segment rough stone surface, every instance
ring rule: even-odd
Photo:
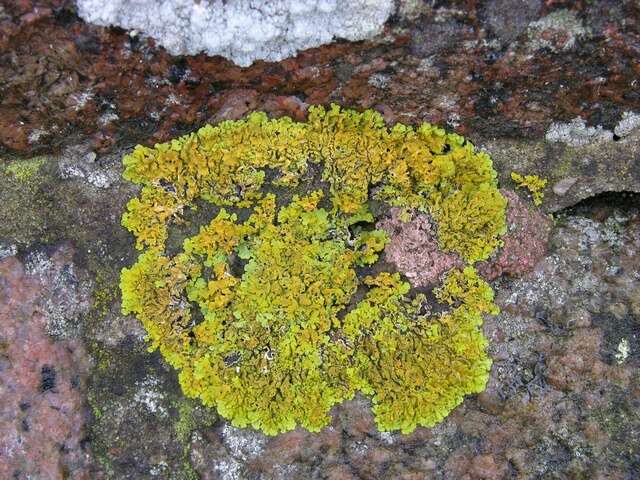
[[[510,42],[514,40],[526,30],[530,23],[537,19],[542,5],[542,0],[532,0],[524,2],[517,0],[489,0],[481,13],[486,17],[487,26],[503,41]],[[505,12],[511,12],[509,16],[505,15]]]
[[[51,258],[41,254],[39,267],[26,266],[13,255],[0,261],[0,433],[0,478],[18,480],[35,478],[44,479],[89,479],[91,457],[87,442],[85,392],[89,361],[82,342],[75,340],[54,341],[47,334],[49,320],[60,311],[56,308],[52,313],[50,305],[60,306],[66,302],[75,305],[70,309],[75,311],[77,303],[74,293],[67,288],[72,281],[57,279],[50,283],[36,271],[43,263],[47,263],[45,275],[66,276],[71,266],[69,252],[64,249],[55,252]]]
[[[386,261],[394,265],[401,273],[405,275],[414,287],[422,287],[436,284],[444,273],[453,267],[462,267],[463,263],[457,254],[446,253],[439,249],[434,223],[428,215],[419,213],[414,213],[411,218],[404,221],[400,218],[401,210],[393,207],[390,217],[378,222],[376,227],[385,231],[390,239],[384,250],[384,256]]]
[[[553,185],[552,190],[554,194],[560,197],[565,195],[573,185],[575,185],[578,180],[576,177],[567,177],[563,178]]]
[[[0,76],[6,80],[0,102],[0,141],[6,150],[26,153],[78,142],[79,133],[90,140],[98,153],[120,146],[164,140],[190,130],[216,115],[231,95],[238,95],[238,89],[247,89],[252,109],[266,109],[276,115],[289,114],[297,103],[281,101],[292,96],[308,104],[335,101],[350,107],[379,109],[389,120],[410,123],[425,121],[448,125],[478,143],[495,136],[540,140],[553,122],[569,122],[578,116],[590,125],[610,130],[621,120],[623,112],[640,112],[639,70],[637,56],[639,11],[635,2],[599,1],[573,5],[544,2],[537,11],[523,12],[519,2],[498,2],[488,14],[477,2],[426,5],[419,17],[411,21],[393,17],[387,24],[388,34],[370,42],[333,44],[303,52],[280,63],[258,63],[245,70],[222,59],[204,56],[173,57],[150,40],[118,30],[91,26],[78,19],[73,2],[67,0],[22,0],[5,4],[0,25]],[[591,34],[575,41],[574,47],[551,54],[545,47],[531,51],[529,43],[547,30],[529,29],[528,25],[561,11],[552,18],[579,20]],[[509,34],[513,41],[492,33],[499,21],[507,24],[519,14],[522,31]],[[388,80],[384,89],[368,78],[383,73]]]
[[[299,53],[278,63],[258,62],[244,69],[218,56],[172,56],[149,37],[83,23],[72,0],[20,0],[0,3],[0,478],[11,478],[17,467],[23,478],[164,479],[626,479],[640,478],[640,6],[631,0],[397,2],[400,13],[386,22],[382,36],[363,42],[337,42]],[[357,109],[376,108],[388,121],[415,125],[426,120],[462,134],[493,157],[502,189],[513,189],[510,173],[535,174],[548,179],[542,211],[554,213],[547,250],[528,247],[526,253],[517,253],[519,274],[492,280],[501,314],[485,321],[493,365],[488,390],[466,401],[434,429],[417,429],[412,435],[377,432],[367,400],[359,397],[334,409],[332,426],[316,434],[298,430],[275,437],[233,428],[211,410],[183,397],[174,372],[157,355],[146,352],[145,332],[134,319],[120,314],[118,277],[121,268],[135,260],[132,238],[120,226],[120,214],[136,189],[122,181],[120,158],[136,144],[169,140],[206,123],[239,118],[254,109],[303,121],[309,104],[334,102]],[[541,246],[543,216],[536,213],[525,195],[511,203],[513,247],[503,251],[522,252],[527,240]],[[23,398],[33,406],[20,410]]]
[[[241,66],[249,66],[256,60],[277,61],[295,55],[298,51],[331,42],[335,37],[354,41],[370,38],[381,32],[384,24],[394,8],[393,0],[360,0],[345,2],[334,0],[279,0],[267,2],[248,0],[237,0],[228,3],[224,0],[137,0],[133,2],[125,0],[77,0],[79,15],[87,21],[105,26],[113,25],[134,31],[130,34],[135,36],[139,30],[149,35],[172,54],[196,54],[203,51],[210,55],[220,55],[233,61]]]
[[[551,220],[539,211],[519,198],[518,194],[510,190],[502,189],[501,193],[506,197],[508,203],[506,213],[508,231],[502,238],[504,245],[488,260],[480,263],[477,268],[482,275],[489,279],[494,279],[502,275],[519,276],[534,269],[536,265],[547,253],[548,238],[551,228]]]
[[[548,181],[549,187],[544,190],[545,195],[542,208],[549,212],[555,212],[575,204],[580,201],[608,191],[629,192],[640,193],[640,128],[636,128],[625,137],[615,137],[607,134],[607,139],[575,146],[560,142],[547,142],[543,141],[529,142],[502,138],[489,140],[482,145],[490,153],[497,167],[503,186],[515,187],[509,175],[512,171],[536,174]],[[572,178],[572,185],[565,190],[561,188],[554,191],[553,186]]]

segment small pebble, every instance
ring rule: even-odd
[[[568,177],[559,181],[553,185],[552,189],[554,193],[558,196],[564,196],[572,186],[579,180],[575,177]]]

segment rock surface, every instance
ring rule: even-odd
[[[32,256],[25,265],[12,255],[0,261],[0,406],[0,478],[12,479],[49,478],[89,479],[92,462],[87,435],[85,402],[87,374],[90,362],[83,344],[79,339],[55,340],[48,335],[48,322],[58,322],[57,313],[62,309],[69,313],[77,311],[77,305],[83,303],[74,290],[75,282],[69,249],[63,246],[50,257],[42,252]],[[58,278],[51,282],[51,276]]]
[[[465,479],[560,478],[629,479],[640,477],[640,212],[640,62],[640,8],[636,2],[607,0],[579,2],[506,0],[435,2],[402,1],[380,36],[364,42],[335,42],[274,63],[259,61],[244,69],[220,57],[171,55],[149,37],[83,23],[70,0],[20,0],[0,4],[0,439],[0,478],[333,479]],[[548,178],[542,212],[554,214],[552,221],[532,208],[526,193],[508,193],[514,237],[492,268],[513,273],[493,280],[501,313],[484,321],[494,365],[487,391],[467,400],[438,426],[405,435],[377,432],[366,400],[359,398],[333,409],[332,426],[316,434],[298,430],[274,437],[234,428],[207,408],[182,396],[175,373],[157,354],[147,353],[142,327],[120,313],[118,282],[120,269],[135,260],[132,238],[120,227],[120,214],[135,189],[120,178],[122,155],[135,144],[165,141],[211,121],[239,118],[254,109],[303,121],[309,104],[333,102],[358,109],[376,108],[390,124],[430,121],[466,136],[492,156],[503,188],[512,191],[511,171]],[[549,228],[549,246],[542,239]]]
[[[385,260],[395,266],[397,270],[407,277],[413,286],[420,287],[436,284],[442,275],[453,267],[461,268],[464,264],[457,254],[443,252],[438,247],[438,242],[433,220],[427,214],[419,213],[414,213],[411,218],[403,221],[400,217],[401,213],[400,208],[393,208],[389,217],[377,223],[376,227],[386,232],[390,240],[384,251]]]
[[[521,200],[515,192],[502,188],[502,193],[508,201],[506,215],[508,230],[502,239],[504,244],[490,259],[478,265],[478,270],[485,278],[494,279],[503,275],[517,276],[530,272],[547,253],[548,236],[551,229],[551,220],[536,209]]]

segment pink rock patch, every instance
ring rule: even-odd
[[[441,275],[453,267],[462,267],[463,263],[457,254],[446,253],[439,249],[436,234],[429,215],[421,213],[414,213],[409,221],[404,222],[399,218],[400,209],[394,207],[391,211],[391,216],[377,223],[377,228],[382,229],[389,235],[390,241],[384,251],[386,261],[395,265],[397,269],[407,277],[412,285],[416,287],[422,287],[437,283]]]
[[[489,280],[494,279],[504,274],[515,276],[520,275],[532,270],[540,259],[544,257],[547,251],[549,234],[551,229],[551,220],[540,211],[531,207],[521,200],[519,196],[513,191],[502,189],[501,192],[508,202],[506,213],[506,218],[508,229],[507,233],[503,238],[504,246],[493,255],[489,260],[481,262],[477,265],[478,272]]]
[[[53,341],[46,333],[46,321],[41,305],[52,292],[48,292],[35,276],[27,275],[21,262],[13,256],[0,261],[0,433],[0,479],[89,479],[89,455],[82,448],[85,420],[81,391],[84,385],[87,363],[85,351],[77,340]]]

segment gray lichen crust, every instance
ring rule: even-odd
[[[172,54],[196,54],[203,51],[210,55],[220,55],[229,59],[241,66],[248,66],[258,59],[277,61],[295,55],[297,51],[322,45],[338,37],[354,41],[373,37],[381,32],[383,25],[394,9],[394,0],[355,0],[347,2],[338,0],[276,0],[268,2],[252,0],[137,0],[133,1],[117,0],[106,2],[99,0],[77,0],[79,15],[88,22],[106,26],[116,25],[126,29],[142,31],[155,39]]]

